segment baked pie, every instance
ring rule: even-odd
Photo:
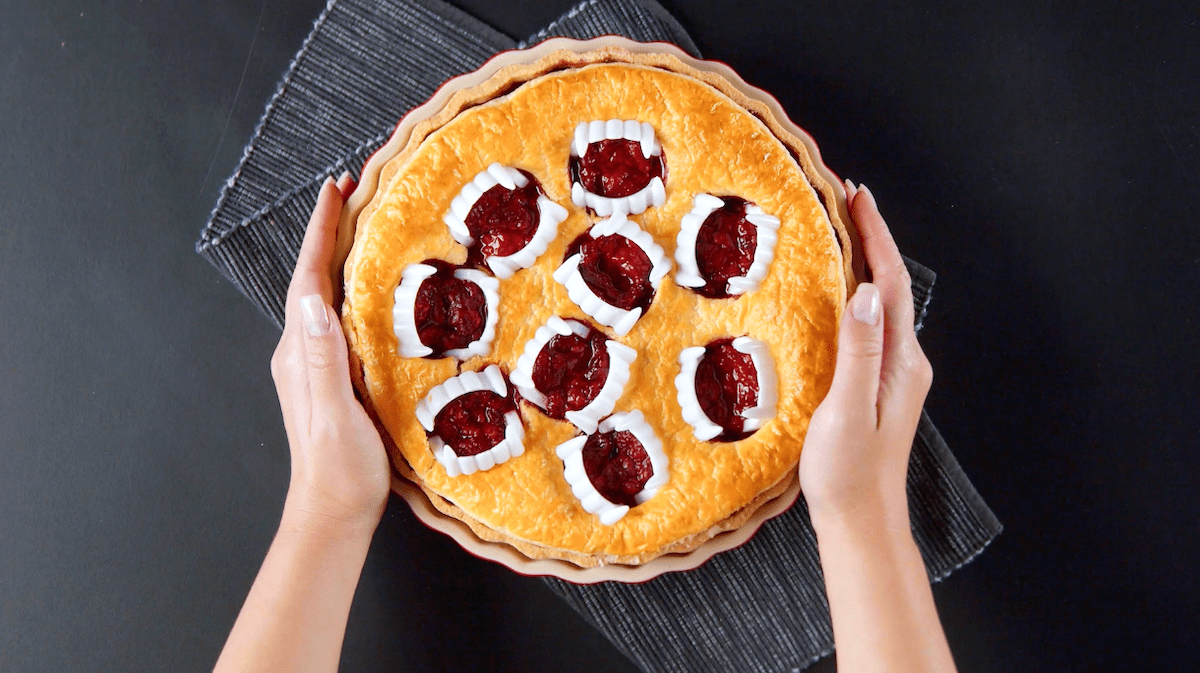
[[[608,48],[584,53],[560,51],[529,64],[506,67],[482,84],[456,93],[443,110],[416,126],[406,146],[384,166],[376,193],[357,219],[354,244],[346,263],[343,315],[357,388],[385,437],[397,472],[422,487],[437,510],[467,523],[481,539],[513,546],[529,557],[563,559],[581,566],[644,563],[663,554],[692,550],[722,531],[737,527],[793,481],[808,420],[831,383],[838,323],[853,279],[847,234],[836,208],[836,188],[819,174],[805,144],[787,132],[761,103],[749,99],[718,75],[692,68],[673,56]]]

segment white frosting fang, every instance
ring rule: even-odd
[[[579,253],[567,259],[554,273],[553,277],[567,289],[568,297],[597,322],[613,328],[620,337],[627,334],[643,313],[640,307],[628,311],[609,304],[597,296],[583,278],[578,269],[582,257]],[[670,271],[670,263],[661,247],[656,244],[651,236],[622,214],[618,213],[593,225],[589,233],[593,239],[608,235],[619,235],[628,239],[644,252],[651,263],[649,278],[651,285],[657,290],[662,279]]]
[[[697,439],[704,441],[710,440],[721,434],[723,429],[712,421],[704,412],[698,401],[695,388],[695,379],[697,367],[706,350],[704,346],[685,348],[679,355],[681,370],[675,379],[678,400],[684,420],[692,426]]]
[[[592,143],[607,140],[623,139],[639,143],[644,157],[661,156],[662,148],[655,136],[653,126],[647,122],[628,120],[611,119],[606,121],[581,122],[575,130],[571,147],[571,156],[584,157]],[[655,177],[644,187],[633,195],[615,198],[602,196],[589,192],[578,182],[572,182],[572,200],[575,205],[589,208],[603,218],[615,213],[628,214],[640,214],[651,206],[660,207],[665,201],[665,187],[660,177]]]
[[[699,231],[706,219],[717,209],[724,205],[724,200],[710,194],[697,194],[694,199],[694,209],[682,218],[675,253],[677,268],[675,279],[680,286],[694,288],[705,286],[706,280],[700,276],[695,250]],[[758,206],[747,203],[745,210],[746,221],[756,227],[756,246],[751,264],[745,275],[728,278],[726,292],[734,296],[757,290],[765,277],[769,266],[774,256],[774,250],[778,237],[777,232],[780,222],[778,218],[765,213]]]
[[[430,435],[429,440],[430,446],[437,460],[451,477],[487,470],[523,453],[524,428],[517,413],[511,410],[505,414],[505,438],[490,449],[474,456],[458,456],[438,435]],[[487,390],[501,396],[507,396],[507,387],[502,373],[497,365],[491,365],[482,372],[464,372],[434,387],[416,406],[415,414],[425,431],[432,433],[437,415],[454,399],[471,392]]]
[[[560,205],[543,195],[539,195],[536,203],[539,213],[539,224],[533,236],[524,247],[508,256],[488,256],[485,261],[499,279],[508,279],[518,270],[532,266],[538,257],[545,252],[550,242],[557,236],[559,223],[566,219],[568,211]]]
[[[747,221],[756,227],[756,244],[754,256],[750,267],[744,276],[731,277],[727,282],[727,292],[732,295],[738,295],[757,290],[767,274],[768,268],[773,259],[775,246],[778,238],[777,232],[781,221],[776,217],[765,213],[758,206],[748,204],[745,211]]]
[[[732,345],[735,350],[750,356],[755,368],[758,386],[758,395],[755,406],[743,410],[740,414],[744,419],[743,430],[756,430],[762,426],[763,422],[776,416],[777,388],[777,375],[773,358],[768,346],[765,342],[746,336],[733,339]]]
[[[609,370],[604,383],[594,399],[579,410],[565,412],[565,418],[586,433],[595,432],[599,420],[612,412],[621,396],[630,376],[630,366],[636,358],[636,350],[613,340],[607,340],[605,344],[609,357]]]
[[[442,216],[454,240],[468,248],[475,243],[466,224],[466,218],[479,198],[490,189],[498,185],[510,190],[524,188],[530,181],[520,170],[497,163],[493,163],[467,183],[452,201],[450,209]],[[517,270],[531,266],[557,235],[557,227],[568,215],[566,209],[540,194],[536,203],[539,213],[539,223],[534,235],[523,248],[507,256],[491,256],[485,259],[488,266],[498,278],[506,279],[512,276]]]
[[[460,360],[466,360],[476,356],[487,356],[491,351],[491,344],[495,336],[495,330],[498,317],[497,309],[499,301],[498,289],[499,283],[496,279],[480,271],[473,269],[458,269],[453,272],[455,278],[473,283],[478,286],[485,296],[487,315],[484,329],[480,337],[463,348],[446,350],[446,354]]]
[[[571,439],[556,447],[556,453],[564,463],[564,476],[570,485],[573,493],[587,512],[597,515],[604,525],[613,525],[628,512],[629,506],[614,504],[603,497],[588,478],[582,459],[582,450],[588,438],[586,434]],[[614,414],[599,425],[601,431],[629,431],[640,443],[650,459],[653,473],[641,490],[634,496],[637,503],[641,504],[653,497],[668,480],[668,461],[659,439],[640,412],[636,411]]]
[[[401,280],[394,293],[393,322],[393,329],[399,343],[398,351],[402,357],[413,358],[424,357],[433,353],[432,349],[421,342],[415,323],[415,301],[417,292],[425,279],[436,274],[436,268],[423,264],[411,264],[403,270]]]

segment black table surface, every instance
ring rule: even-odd
[[[1200,254],[1195,195],[1200,191],[1200,32],[1195,5],[1136,6],[1125,2],[906,3],[896,7],[867,3],[707,2],[665,1],[707,56],[730,63],[746,80],[774,93],[795,120],[813,134],[834,170],[872,186],[903,250],[941,274],[922,340],[937,373],[927,406],[967,472],[1008,528],[983,555],[934,589],[949,641],[962,671],[1175,670],[1200,663],[1199,509],[1193,489],[1200,473],[1198,386]],[[193,251],[193,243],[278,79],[324,5],[321,1],[102,2],[6,0],[0,25],[0,282],[0,671],[205,670],[213,664],[275,531],[288,479],[288,451],[267,364],[278,336],[273,326]],[[538,582],[468,556],[393,499],[374,540],[350,616],[342,668],[354,671],[525,670],[633,671],[632,665]],[[524,37],[569,8],[569,0],[517,3],[455,2],[513,37]]]

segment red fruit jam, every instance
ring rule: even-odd
[[[707,298],[727,298],[731,296],[727,291],[727,283],[730,278],[745,275],[752,264],[757,243],[757,228],[745,218],[745,210],[749,202],[737,197],[723,197],[724,205],[711,213],[700,227],[697,237],[695,253],[700,276],[707,282],[703,287],[695,288],[696,292]]]
[[[596,295],[611,305],[626,310],[639,307],[645,310],[650,304],[654,294],[654,288],[649,279],[652,266],[650,259],[642,249],[626,237],[614,234],[593,239],[586,231],[567,247],[566,259],[577,253],[582,255],[579,267],[580,275]]]
[[[750,355],[737,351],[732,344],[732,337],[711,342],[697,365],[695,385],[698,402],[707,417],[724,430],[714,441],[737,441],[754,433],[743,430],[744,420],[739,414],[757,403],[759,390],[756,370]]]
[[[464,394],[449,402],[435,418],[433,434],[437,435],[459,456],[476,455],[490,449],[505,438],[505,413],[516,409],[512,401],[489,390],[481,390]]]
[[[535,235],[540,219],[540,213],[536,202],[542,191],[536,179],[526,171],[521,171],[529,181],[524,187],[510,190],[501,185],[494,186],[478,198],[465,219],[465,223],[475,243],[471,250],[481,260],[490,256],[508,256],[524,248]]]
[[[552,418],[563,420],[567,411],[576,411],[583,408],[596,398],[607,378],[609,370],[609,355],[606,347],[607,337],[601,332],[590,326],[587,337],[581,337],[573,333],[568,335],[556,335],[549,340],[536,359],[533,367],[532,378],[536,388],[547,397],[545,413]]]
[[[452,275],[456,267],[434,260],[422,262],[436,267],[438,272],[424,280],[418,290],[415,298],[414,313],[415,323],[421,342],[435,351],[429,357],[443,357],[447,350],[465,347],[482,336],[487,318],[487,305],[485,296],[481,288],[473,282],[456,278]]]
[[[614,504],[633,506],[637,504],[634,496],[641,491],[653,473],[650,457],[640,442],[629,431],[611,432],[597,432],[589,436],[582,450],[582,458],[586,474],[593,485],[603,497]]]
[[[655,176],[666,180],[665,154],[647,158],[642,154],[641,143],[624,139],[610,139],[591,143],[584,157],[572,156],[569,161],[569,169],[572,182],[578,182],[590,193],[611,198],[618,198],[633,195],[648,185]]]

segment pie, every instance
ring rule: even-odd
[[[608,48],[590,52],[557,51],[535,62],[504,68],[482,84],[456,93],[443,110],[416,126],[406,146],[384,166],[376,193],[359,216],[345,272],[343,315],[356,387],[385,438],[396,471],[422,488],[439,511],[465,522],[483,540],[511,545],[530,558],[559,558],[583,567],[644,563],[663,554],[690,551],[722,531],[736,528],[792,483],[810,416],[827,391],[833,373],[837,328],[853,278],[847,233],[836,208],[836,188],[818,172],[806,146],[782,127],[763,104],[748,98],[719,76],[692,68],[673,56]]]

